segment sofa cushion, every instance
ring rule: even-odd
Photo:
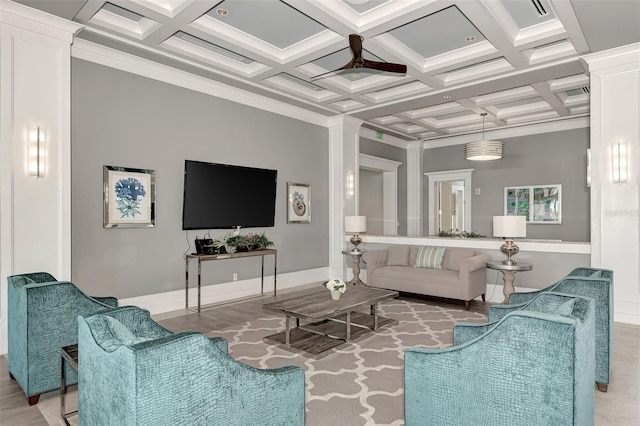
[[[473,250],[463,249],[453,248],[455,249],[448,249],[445,258],[445,262],[443,262],[443,268],[455,271],[459,271],[461,262],[466,259],[474,256],[475,254]]]
[[[442,269],[442,261],[444,256],[445,248],[443,247],[422,246],[418,249],[415,267],[419,268]]]
[[[409,261],[408,265],[413,266],[415,266],[416,259],[417,257],[418,247],[416,246],[410,246],[409,255]]]
[[[452,288],[461,286],[458,273],[454,271],[410,267],[392,266],[389,266],[376,269],[373,276],[380,282],[385,283],[413,283],[416,289],[408,290],[416,293],[425,294],[432,294],[429,288],[433,286]]]
[[[391,246],[387,248],[387,266],[408,266],[409,254],[409,246]]]

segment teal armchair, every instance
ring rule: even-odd
[[[40,394],[60,388],[60,348],[77,343],[77,316],[103,311],[117,306],[117,299],[109,297],[101,298],[93,298],[86,295],[71,282],[58,281],[49,273],[40,272],[8,276],[8,368],[10,376],[16,380],[26,394],[30,405],[37,404]],[[67,384],[77,383],[77,374],[69,367],[66,373]]]
[[[542,290],[524,293],[511,293],[509,300],[509,305],[521,305],[530,301],[539,294],[545,292],[556,292],[569,294],[577,296],[593,298],[595,302],[595,328],[596,350],[596,381],[599,391],[607,392],[610,379],[613,355],[613,316],[614,308],[613,271],[605,269],[591,268],[576,268],[565,277],[556,283]],[[501,308],[496,306],[491,306],[490,314],[492,310],[495,320],[501,316],[498,312],[505,312],[510,311],[508,307]]]
[[[290,366],[266,370],[254,368],[236,361],[227,354],[226,340],[219,338],[209,338],[198,332],[173,333],[164,329],[152,320],[146,311],[133,307],[126,307],[95,315],[79,318],[79,388],[79,425],[230,425],[305,425],[305,384],[304,371],[298,367]]]
[[[500,425],[541,426],[573,425],[582,426],[594,424],[594,303],[591,299],[551,294],[543,296],[548,306],[544,312],[520,310],[510,312],[497,322],[486,324],[468,324],[459,328],[454,346],[442,349],[413,348],[406,351],[404,360],[405,422],[406,426],[419,425],[496,426]]]

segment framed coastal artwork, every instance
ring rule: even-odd
[[[558,184],[552,185],[542,185],[507,187],[504,188],[504,214],[508,216],[510,215],[525,216],[527,219],[527,223],[538,224],[561,224],[561,216],[562,186]]]
[[[113,166],[103,166],[103,201],[104,205],[103,222],[103,228],[126,227],[155,227],[155,171],[153,170]]]
[[[293,183],[288,182],[287,185],[287,223],[311,223],[310,186],[307,184]]]

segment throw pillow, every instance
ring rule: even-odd
[[[422,246],[418,250],[415,266],[419,268],[441,269],[442,263],[444,257],[445,249],[444,247],[440,247]]]
[[[391,246],[387,248],[387,266],[408,266],[409,252],[409,246]]]

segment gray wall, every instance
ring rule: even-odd
[[[406,169],[407,157],[406,150],[380,142],[368,139],[360,138],[360,153],[366,154],[396,161],[403,163],[398,168],[398,180],[397,199],[398,201],[397,212],[399,224],[398,231],[398,235],[404,236],[407,232],[407,194],[406,190],[407,184],[407,167]]]
[[[193,241],[197,235],[202,236],[205,231],[181,231],[184,160],[188,159],[275,169],[279,170],[275,227],[246,229],[242,232],[265,232],[278,248],[278,273],[284,273],[328,266],[328,132],[325,128],[77,59],[72,59],[72,279],[88,293],[124,298],[184,289],[184,254],[195,251]],[[102,165],[156,169],[156,228],[103,229]],[[241,280],[260,276],[260,258],[250,258],[203,263],[204,284],[229,282],[235,271]],[[287,181],[311,184],[312,224],[286,224],[286,185]],[[265,258],[265,270],[269,273],[273,267],[272,255]],[[212,237],[224,235],[226,230],[211,230]],[[224,208],[224,200],[220,200],[220,208]]]
[[[473,188],[480,188],[481,195],[472,195],[472,230],[492,237],[492,216],[504,214],[504,186],[562,184],[562,224],[527,224],[527,239],[558,239],[568,241],[586,242],[590,240],[590,205],[589,190],[586,186],[586,151],[589,146],[589,128],[504,139],[505,147],[504,159],[485,162],[473,162],[464,159],[464,146],[460,145],[424,150],[423,165],[424,172],[430,172],[473,168],[472,181]],[[429,184],[428,179],[424,176],[424,235],[428,235],[428,196]]]
[[[374,235],[383,235],[384,230],[383,213],[383,174],[380,172],[376,172],[365,170],[359,170],[359,215],[366,215],[367,223],[367,233]]]

